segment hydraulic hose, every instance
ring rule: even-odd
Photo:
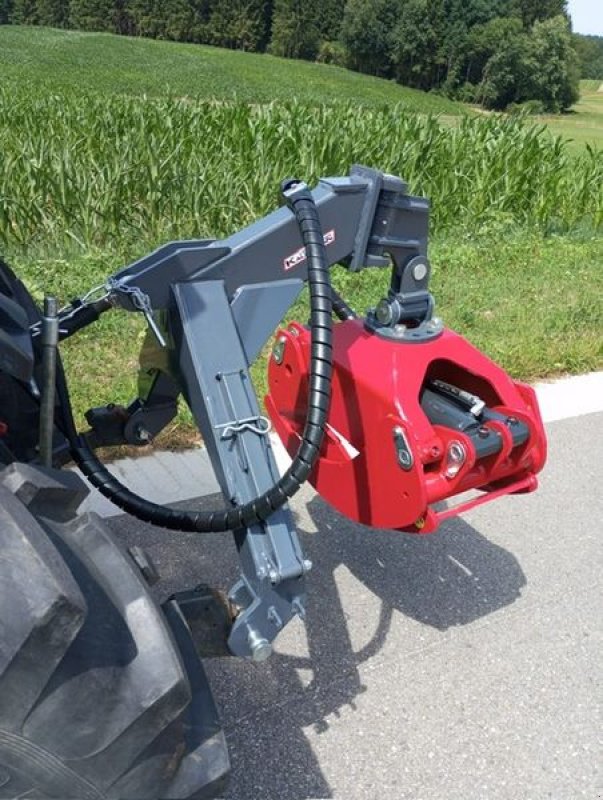
[[[358,317],[357,313],[353,310],[339,293],[333,288],[331,290],[333,311],[338,318],[343,321],[357,319]]]
[[[288,470],[274,486],[250,502],[233,508],[213,511],[182,511],[162,506],[139,497],[118,481],[99,460],[84,438],[77,435],[71,412],[63,372],[59,372],[58,389],[62,406],[68,409],[66,427],[73,457],[82,472],[95,487],[121,509],[144,521],[173,530],[204,533],[232,530],[248,526],[265,520],[292,497],[307,479],[315,464],[321,447],[330,402],[332,367],[332,323],[333,299],[328,263],[319,216],[312,194],[304,183],[292,179],[283,182],[281,190],[296,219],[306,251],[310,306],[311,352],[307,416],[299,449]]]

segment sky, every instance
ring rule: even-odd
[[[569,11],[572,21],[572,30],[577,33],[603,36],[603,0],[569,0],[568,5]]]

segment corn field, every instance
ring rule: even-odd
[[[582,227],[596,230],[603,222],[603,152],[586,148],[580,156],[570,154],[562,140],[515,117],[462,117],[455,126],[396,107],[368,111],[352,105],[308,107],[296,102],[256,106],[191,100],[117,96],[111,98],[77,93],[45,96],[0,88],[0,246],[18,247],[79,245],[87,247],[205,236],[222,237],[275,207],[279,183],[284,176],[297,175],[312,183],[322,175],[346,174],[352,163],[363,163],[404,177],[413,193],[427,195],[432,201],[432,226],[439,230],[477,230],[495,220],[560,232]]]

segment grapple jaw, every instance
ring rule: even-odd
[[[432,533],[443,519],[502,495],[533,491],[546,457],[546,439],[534,391],[530,387],[512,380],[503,370],[455,332],[445,328],[432,338],[397,341],[380,336],[361,320],[350,320],[334,325],[333,380],[329,420],[319,461],[309,480],[323,498],[349,518],[369,526],[418,533]],[[277,346],[269,367],[269,393],[265,402],[274,425],[287,450],[293,455],[297,450],[305,416],[310,356],[310,336],[307,328],[295,323],[277,333]],[[477,489],[452,508],[446,500]]]

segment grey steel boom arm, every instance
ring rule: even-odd
[[[170,288],[174,283],[203,280],[222,280],[229,298],[242,286],[294,279],[303,281],[307,279],[306,261],[300,251],[302,244],[299,230],[291,211],[284,206],[224,240],[196,240],[170,243],[123,269],[114,276],[117,281],[136,286],[147,295],[153,308],[159,310],[170,306]],[[313,193],[325,236],[330,264],[343,263],[353,272],[368,266],[390,266],[390,256],[399,269],[409,257],[426,254],[428,230],[428,202],[423,198],[407,195],[407,185],[400,179],[366,167],[354,166],[348,177],[322,178]],[[429,279],[426,275],[420,284],[426,288]]]

